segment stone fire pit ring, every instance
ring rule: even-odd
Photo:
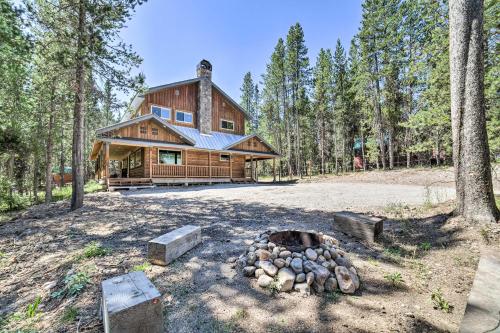
[[[280,292],[297,291],[304,295],[310,295],[311,289],[319,294],[339,290],[344,293],[351,294],[360,288],[359,278],[356,270],[347,256],[346,252],[340,249],[338,240],[331,236],[313,231],[289,230],[274,231],[268,230],[261,233],[252,241],[245,242],[249,246],[244,254],[239,257],[237,264],[244,275],[250,278],[257,278],[257,285],[262,288],[271,288]]]

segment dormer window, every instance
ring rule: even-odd
[[[227,130],[234,131],[234,123],[233,121],[225,120],[221,120],[221,128],[225,130]]]
[[[189,112],[180,111],[176,111],[176,120],[177,122],[188,123],[193,123],[193,114]]]
[[[152,113],[160,117],[161,118],[170,120],[171,118],[171,109],[169,108],[152,105],[151,108],[151,113]]]

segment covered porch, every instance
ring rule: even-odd
[[[133,142],[129,140],[108,138],[96,143],[90,157],[96,161],[95,168],[96,179],[105,183],[109,190],[124,188],[146,188],[158,185],[181,184],[186,185],[191,184],[243,182],[257,182],[258,160],[272,159],[274,174],[276,163],[276,155],[257,152],[250,152],[230,150],[222,151],[197,149],[191,146],[174,144],[145,142]]]

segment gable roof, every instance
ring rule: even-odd
[[[224,150],[230,149],[236,146],[241,143],[253,138],[257,138],[260,142],[268,148],[275,153],[277,153],[277,151],[273,146],[268,143],[259,135],[255,133],[254,134],[250,134],[242,137],[238,140],[234,142],[227,145],[228,146],[223,147]]]
[[[177,129],[179,127],[170,124],[159,117],[154,113],[149,114],[137,117],[109,126],[97,129],[95,134],[100,134],[117,129],[129,126],[143,121],[150,120],[150,119],[155,121],[162,125],[166,128],[172,131],[181,137],[183,140],[192,145],[195,145],[195,141],[193,139]]]
[[[135,110],[141,104],[144,99],[145,95],[159,91],[163,89],[176,87],[193,83],[198,83],[202,78],[195,78],[191,79],[185,80],[157,86],[149,88],[144,94],[139,94],[134,97],[130,105]],[[235,101],[228,95],[218,86],[212,81],[212,86],[228,100],[235,107],[244,114],[247,119],[251,118],[247,111],[245,110]]]

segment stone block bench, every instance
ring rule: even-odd
[[[365,241],[374,242],[379,235],[383,232],[383,219],[359,214],[347,211],[334,213],[334,227],[338,230],[347,234]]]
[[[143,332],[158,333],[163,332],[163,324],[162,305],[160,299],[161,295],[158,291],[152,284],[143,272],[133,272],[131,273],[111,278],[102,282],[102,310],[104,329],[106,333],[136,333]]]
[[[486,250],[481,255],[475,277],[469,297],[459,332],[464,333],[489,332],[500,332],[500,253],[494,250]]]
[[[148,260],[153,264],[165,266],[197,245],[201,242],[201,228],[196,226],[187,225],[149,241],[148,246]]]

